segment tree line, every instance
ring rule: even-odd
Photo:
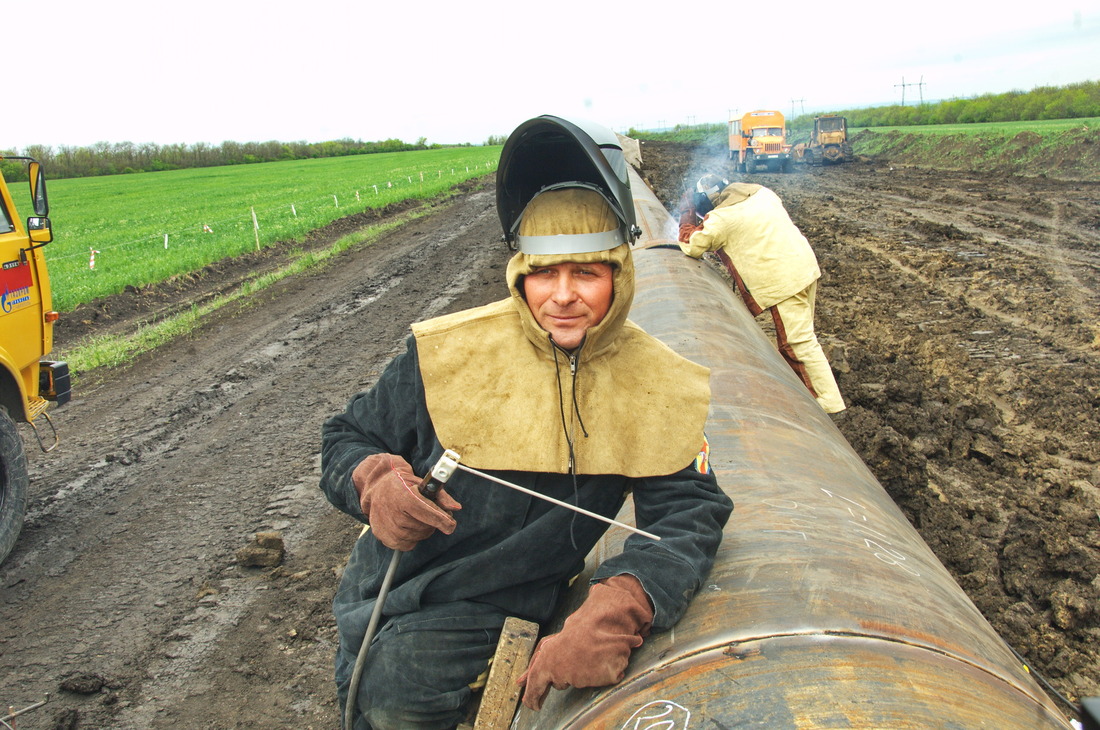
[[[0,156],[25,154],[42,162],[51,178],[81,177],[288,160],[428,149],[446,146],[473,146],[469,143],[458,145],[428,145],[423,137],[413,144],[394,139],[368,142],[346,139],[315,143],[270,141],[241,143],[230,141],[217,145],[203,143],[166,145],[100,142],[87,147],[31,145],[21,153],[17,150],[0,151]],[[1086,81],[1061,87],[1045,86],[1028,91],[1016,91],[906,106],[897,105],[837,111],[847,118],[850,127],[901,126],[992,122],[1003,122],[1100,117],[1100,81]],[[725,136],[725,122],[719,124],[679,125],[669,132],[656,133],[629,129],[628,136],[666,138],[695,143]],[[26,180],[25,171],[20,163],[0,161],[0,170],[8,180]],[[791,129],[807,129],[812,126],[813,113],[788,120]],[[485,141],[486,145],[502,145],[506,137],[494,136]]]
[[[1029,121],[1052,119],[1100,118],[1100,81],[1086,81],[1059,87],[1038,87],[1028,92],[1016,91],[906,106],[887,106],[841,110],[834,112],[847,118],[849,127],[867,127]],[[677,125],[669,130],[658,131],[631,129],[625,134],[631,137],[697,144],[726,144],[727,125],[723,122],[716,124]],[[787,124],[793,133],[805,136],[812,127],[816,113],[787,118]]]
[[[846,116],[850,127],[898,126],[1027,121],[1100,117],[1100,81],[1087,81],[1067,85],[1063,87],[1043,86],[1026,92],[1020,91],[981,95],[973,98],[945,100],[933,103],[845,110],[836,113]],[[811,127],[813,115],[803,115],[789,122],[792,127]]]
[[[314,143],[269,141],[240,143],[229,140],[218,145],[204,143],[159,145],[151,143],[136,144],[129,142],[112,143],[99,142],[87,147],[30,145],[21,153],[17,150],[0,151],[0,157],[23,154],[41,162],[50,178],[72,178],[203,167],[245,164],[284,160],[305,159],[466,146],[470,143],[451,145],[428,144],[423,136],[415,144],[396,139],[368,142],[346,139]],[[26,173],[20,162],[0,162],[0,170],[8,181],[26,179]]]

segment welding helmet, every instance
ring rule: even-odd
[[[497,173],[497,206],[505,240],[511,248],[530,254],[587,253],[609,249],[634,241],[640,232],[637,226],[626,161],[620,142],[611,130],[595,123],[544,115],[525,121],[512,132],[502,150]],[[542,191],[574,187],[588,189],[599,193],[611,208],[618,222],[614,235],[580,234],[548,236],[524,236],[519,234],[519,223],[528,204]]]
[[[715,174],[708,173],[699,178],[696,184],[693,199],[696,215],[700,220],[714,208],[720,193],[729,184],[727,180]]]
[[[522,253],[533,255],[541,254],[564,255],[591,254],[610,250],[623,245],[619,221],[610,202],[597,187],[579,183],[564,183],[543,188],[528,203],[515,227],[517,242]]]
[[[704,194],[713,202],[721,191],[730,183],[725,179],[716,174],[708,173],[699,178],[696,184],[696,192]]]

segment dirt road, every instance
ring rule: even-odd
[[[369,385],[403,343],[410,321],[501,298],[507,252],[500,243],[492,186],[486,184],[316,274],[284,282],[242,306],[218,313],[196,333],[122,369],[82,377],[75,402],[54,413],[63,443],[51,454],[32,453],[29,515],[18,545],[0,569],[0,705],[25,706],[51,693],[51,703],[19,719],[19,728],[336,728],[339,724],[330,678],[335,636],[329,603],[357,526],[327,504],[317,487],[319,425],[357,390]],[[1098,452],[1100,264],[1100,184],[930,173],[862,161],[850,165],[755,178],[779,191],[817,251],[823,271],[816,318],[850,407],[838,425],[991,622],[1059,690],[1072,696],[1100,694],[1100,514]],[[72,313],[58,332],[59,350],[90,331],[130,326],[144,317],[225,287],[248,270],[269,266],[294,246],[237,265],[222,265],[184,282],[124,295]],[[652,143],[643,146],[644,173],[669,205],[702,166],[724,165],[722,155]],[[245,567],[236,555],[260,531],[280,531],[286,551],[279,567]],[[353,220],[317,237],[307,248],[345,231]]]

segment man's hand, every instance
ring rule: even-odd
[[[456,523],[450,513],[462,508],[442,487],[437,491],[435,504],[417,493],[421,479],[416,476],[407,462],[399,456],[388,454],[375,454],[364,459],[353,472],[352,481],[360,497],[360,505],[370,524],[372,533],[386,546],[399,551],[409,551],[419,542],[427,538],[437,529],[448,535],[454,531]]]
[[[701,228],[698,216],[695,207],[690,207],[682,212],[678,221],[679,227],[682,231],[686,227],[692,228],[693,232]]]
[[[585,602],[565,621],[561,632],[542,639],[536,649],[527,670],[517,683],[525,686],[523,702],[529,708],[539,711],[551,685],[557,689],[572,687],[598,687],[614,684],[622,680],[632,651],[643,643],[643,637],[648,636],[654,612],[638,579],[628,574],[622,574],[593,585]]]
[[[678,225],[679,223],[678,240],[683,243],[687,243],[692,234],[701,229],[700,220],[697,210],[695,199],[695,194],[690,190],[684,192],[678,204],[679,216]]]
[[[695,205],[694,198],[694,194],[692,190],[686,190],[682,195],[677,205],[677,209],[682,216],[686,212],[691,212],[694,216]]]

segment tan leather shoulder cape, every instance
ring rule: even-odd
[[[574,382],[568,355],[539,338],[539,329],[510,275],[512,298],[413,325],[428,408],[440,444],[459,453],[463,462],[475,468],[569,473],[568,437],[572,435],[577,474],[620,474],[630,477],[667,475],[688,467],[701,448],[710,398],[709,369],[686,360],[628,320],[609,313],[602,324],[591,329],[583,350],[595,354],[578,357]],[[627,267],[630,280],[617,285],[615,306],[628,306],[632,296],[632,266]],[[612,330],[596,331],[608,323]],[[576,409],[572,406],[576,382]]]

